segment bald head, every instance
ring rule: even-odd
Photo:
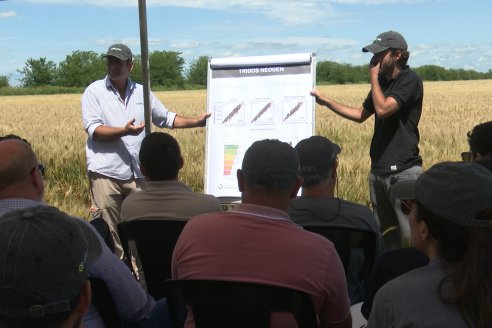
[[[37,200],[41,200],[44,189],[42,178],[38,170],[33,170],[38,164],[38,160],[34,152],[28,143],[22,140],[16,139],[5,139],[0,142],[0,158],[3,158],[0,162],[0,199],[17,197],[26,198]]]

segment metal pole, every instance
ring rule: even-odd
[[[148,50],[147,20],[146,13],[146,0],[139,0],[139,11],[140,33],[141,55],[141,60],[143,76],[143,86],[144,106],[145,114],[144,112],[145,122],[145,134],[147,135],[151,133],[150,91],[150,82]]]

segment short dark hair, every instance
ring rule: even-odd
[[[475,126],[472,130],[467,133],[468,141],[473,157],[475,157],[478,153],[482,156],[492,156],[492,121],[482,123]]]
[[[145,168],[147,179],[154,181],[159,181],[172,180],[176,178],[182,165],[182,160],[180,148],[176,140],[169,134],[162,132],[153,132],[145,137],[142,142],[139,157],[140,161]]]

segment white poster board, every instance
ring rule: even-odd
[[[316,66],[315,55],[310,53],[228,58],[213,58],[209,61],[208,74],[207,111],[213,114],[208,120],[206,128],[205,173],[205,192],[220,198],[224,202],[241,196],[237,186],[236,171],[240,168],[245,151],[255,141],[263,139],[277,139],[290,143],[293,147],[301,140],[313,135],[315,127],[315,101],[309,92],[315,88]]]

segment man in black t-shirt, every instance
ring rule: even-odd
[[[295,147],[299,155],[300,169],[300,174],[303,178],[302,195],[292,200],[288,212],[292,221],[304,227],[312,225],[317,226],[342,227],[374,232],[375,236],[375,258],[379,256],[382,251],[379,229],[373,213],[368,207],[335,197],[335,189],[337,181],[338,155],[342,149],[327,138],[322,136],[312,136],[300,141]],[[351,256],[346,274],[348,291],[351,304],[359,303],[363,300],[364,280],[362,276],[364,263],[364,255],[359,248]]]
[[[397,32],[388,31],[381,34],[369,45],[363,48],[362,52],[370,52],[374,54],[369,65],[371,89],[361,107],[357,108],[341,104],[323,95],[317,91],[312,91],[311,95],[315,97],[318,104],[325,106],[345,118],[361,123],[374,114],[375,116],[374,133],[370,147],[371,169],[369,176],[370,195],[373,208],[383,233],[383,239],[386,249],[394,249],[406,244],[409,240],[410,232],[407,217],[402,213],[400,201],[391,196],[389,192],[390,186],[400,180],[415,179],[422,173],[422,161],[418,150],[419,136],[418,125],[422,111],[423,93],[423,86],[421,78],[406,65],[410,54],[407,50],[407,44],[403,36]]]

